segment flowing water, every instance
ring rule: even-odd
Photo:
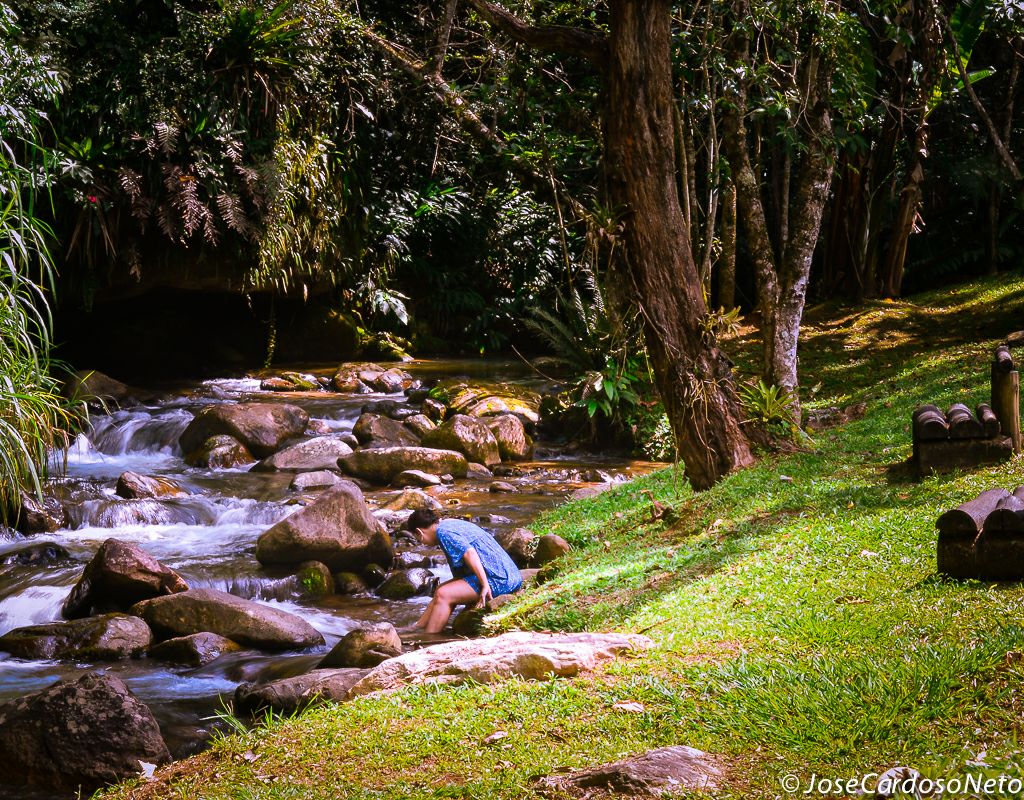
[[[61,604],[102,542],[112,537],[137,544],[183,576],[191,587],[211,587],[286,610],[304,618],[323,634],[328,644],[317,653],[273,654],[245,650],[199,668],[172,666],[146,658],[101,664],[19,660],[0,652],[0,702],[40,689],[59,679],[95,670],[116,674],[154,711],[174,757],[182,757],[202,747],[215,723],[211,717],[223,708],[240,682],[303,673],[346,632],[366,622],[387,621],[400,627],[414,622],[428,599],[424,597],[405,601],[387,601],[370,594],[305,599],[297,581],[289,573],[264,570],[255,560],[255,542],[260,533],[299,507],[289,485],[294,473],[249,473],[248,467],[215,470],[186,467],[176,441],[196,412],[212,403],[247,401],[286,402],[304,407],[321,431],[350,432],[365,403],[383,399],[404,400],[404,395],[260,392],[257,378],[214,380],[168,392],[161,400],[94,418],[89,433],[80,435],[66,455],[66,473],[51,489],[68,507],[68,528],[27,538],[13,533],[0,534],[0,635],[17,627],[59,620]],[[608,458],[552,455],[546,448],[547,460],[517,465],[523,474],[501,478],[519,486],[519,494],[489,494],[487,481],[462,480],[435,491],[448,513],[476,520],[492,532],[506,526],[523,525],[582,485],[596,467],[617,481],[651,470],[656,465]],[[416,362],[399,366],[421,379],[470,374],[477,378],[537,383],[513,365],[488,362]],[[129,471],[172,478],[192,493],[189,497],[169,500],[125,500],[113,493],[119,474]],[[38,565],[13,563],[12,555],[27,546],[53,542],[69,554]],[[59,794],[0,789],[0,798],[57,798]],[[371,508],[384,503],[399,492],[386,490],[366,492]],[[434,568],[439,576],[447,577],[446,567]]]

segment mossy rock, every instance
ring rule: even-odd
[[[503,414],[513,414],[533,424],[537,424],[542,399],[540,394],[528,388],[513,384],[492,384],[470,383],[456,379],[449,379],[441,382],[431,390],[429,397],[444,404],[447,408],[449,415],[460,414],[476,417],[496,416]]]

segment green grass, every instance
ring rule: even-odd
[[[661,745],[685,744],[722,755],[731,767],[723,797],[783,797],[778,779],[786,773],[848,777],[907,763],[933,774],[956,772],[977,755],[1018,775],[1024,640],[1024,587],[943,580],[935,574],[935,517],[986,488],[1024,484],[1024,461],[910,483],[895,467],[910,454],[909,417],[918,402],[987,401],[989,355],[998,338],[1019,327],[1024,307],[1024,276],[1014,275],[902,301],[855,309],[832,307],[811,310],[801,355],[802,378],[817,406],[867,401],[866,418],[820,435],[813,451],[770,457],[696,496],[672,468],[589,500],[563,505],[536,522],[536,532],[558,532],[576,546],[544,585],[501,609],[491,621],[494,628],[643,631],[657,643],[652,653],[615,662],[594,675],[571,681],[416,689],[322,709],[217,742],[211,751],[165,770],[152,784],[114,788],[107,798],[282,798],[526,797],[534,777],[558,768],[588,765]],[[673,506],[677,515],[672,525],[652,520],[650,496]],[[741,364],[749,364],[755,343],[749,334],[735,343]],[[618,700],[638,701],[641,714],[615,710]],[[494,746],[481,744],[496,729],[510,734]]]

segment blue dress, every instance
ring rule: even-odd
[[[480,582],[464,562],[465,552],[472,547],[478,554],[494,597],[514,592],[522,586],[522,579],[519,569],[504,550],[489,533],[473,523],[457,519],[444,519],[438,524],[437,535],[438,541],[455,576],[463,578],[478,594],[482,588]]]

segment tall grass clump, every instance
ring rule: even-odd
[[[65,444],[71,416],[49,371],[52,322],[48,297],[52,295],[55,271],[47,246],[50,230],[37,213],[36,202],[49,184],[45,153],[39,132],[46,119],[39,107],[58,93],[59,77],[42,58],[31,55],[20,43],[16,18],[8,7],[0,3],[0,60],[8,66],[0,75],[0,519],[6,521],[19,510],[23,491],[28,490],[39,496],[51,451]]]

